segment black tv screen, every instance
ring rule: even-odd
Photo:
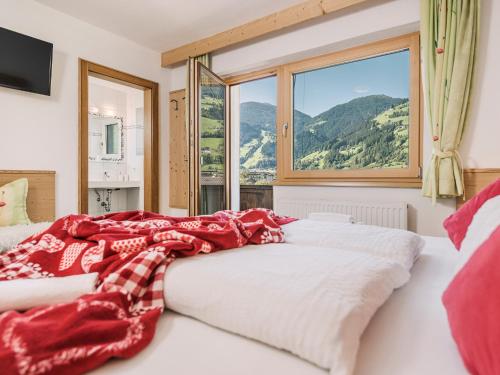
[[[45,95],[50,95],[51,83],[52,60],[53,44],[21,34],[0,27],[0,86],[2,86]]]

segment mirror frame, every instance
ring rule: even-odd
[[[90,151],[88,157],[89,161],[98,161],[96,160],[117,162],[124,160],[125,152],[125,135],[124,130],[123,117],[102,115],[101,114],[89,112],[89,116],[100,119],[110,119],[110,121],[114,121],[119,126],[120,138],[120,152],[116,154],[109,154],[106,152],[107,136],[106,131],[104,128],[109,125],[113,125],[113,123],[107,124],[102,125],[103,128],[100,142],[101,142],[103,152],[101,153],[100,158],[101,159],[97,159],[97,155],[90,155]],[[89,152],[90,150],[90,139],[89,141]],[[90,125],[89,127],[89,137],[90,135]]]

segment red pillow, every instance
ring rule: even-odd
[[[475,214],[487,200],[500,194],[500,178],[499,178],[469,200],[457,211],[446,219],[443,223],[443,225],[447,232],[450,239],[459,251],[463,240],[467,232],[469,226],[472,221]]]
[[[500,375],[500,296],[498,291],[500,284],[500,225],[492,234],[476,251],[455,277],[448,287],[443,296],[443,302],[447,311],[449,323],[453,335],[465,365],[471,374],[492,375]]]

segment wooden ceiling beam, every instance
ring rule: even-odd
[[[214,35],[179,47],[162,53],[162,67],[168,67],[183,62],[189,58],[212,52],[257,38],[270,33],[276,32],[331,13],[365,2],[370,0],[309,0],[299,4],[247,23]]]

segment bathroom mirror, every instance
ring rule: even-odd
[[[89,114],[89,160],[99,160],[118,161],[123,160],[124,156],[123,147],[124,142],[123,121],[122,117],[110,116],[106,116],[90,113]]]

